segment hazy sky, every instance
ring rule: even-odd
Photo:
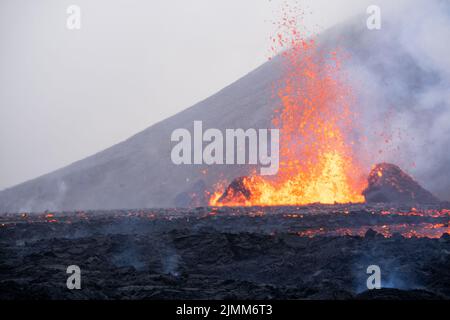
[[[267,60],[269,53],[270,38],[282,1],[272,0],[89,0],[0,0],[0,190],[62,167],[121,141],[153,124],[202,100],[236,80]],[[373,1],[349,0],[334,1],[324,0],[298,1],[311,12],[306,21],[308,27],[318,31],[354,15],[363,13]],[[81,30],[66,29],[67,7],[72,4],[81,6]]]

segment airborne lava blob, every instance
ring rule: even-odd
[[[283,64],[283,72],[279,83],[274,84],[276,94],[280,101],[280,108],[274,112],[273,125],[280,130],[280,168],[277,175],[273,177],[259,176],[255,174],[239,179],[240,192],[229,191],[227,198],[222,196],[224,190],[222,182],[210,199],[210,205],[245,206],[299,205],[314,203],[332,204],[337,203],[363,202],[364,198],[361,194],[366,185],[365,176],[352,151],[351,134],[355,117],[352,92],[351,88],[346,82],[341,66],[341,58],[337,49],[332,52],[325,52],[318,47],[315,41],[301,36],[296,27],[297,23],[294,19],[284,19],[283,26],[286,30],[273,39],[274,43],[283,50],[279,56]]]

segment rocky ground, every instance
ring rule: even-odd
[[[0,217],[0,299],[378,299],[450,299],[450,236],[446,233],[449,229],[450,211],[441,206],[423,208],[399,207],[392,208],[380,205],[314,205],[303,207],[252,208],[199,208],[191,210],[160,209],[152,210],[77,212],[30,214],[5,214]],[[367,291],[366,282],[368,275],[365,271],[369,265],[379,265],[383,289]],[[77,264],[81,269],[82,290],[68,290],[66,267]]]

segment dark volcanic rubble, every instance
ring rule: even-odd
[[[244,202],[250,199],[251,195],[251,191],[249,189],[246,185],[247,181],[248,181],[248,177],[242,176],[244,177],[239,177],[234,179],[225,190],[224,192],[218,200],[219,203],[227,203],[228,201],[235,202],[239,201]]]
[[[243,208],[198,208],[190,211],[164,210],[151,210],[56,214],[0,217],[0,299],[305,299],[336,299],[395,298],[402,299],[450,297],[450,238],[447,234],[450,211],[437,208],[425,208],[410,215],[405,208],[391,209],[405,214],[386,214],[383,207],[359,205],[346,206],[342,205],[328,206],[315,205],[303,207]],[[407,231],[421,224],[437,225],[443,231],[434,238],[405,237],[396,233],[386,237],[370,229],[382,230],[399,225],[407,225]],[[366,292],[367,266],[380,265],[384,290]],[[82,269],[82,290],[68,290],[66,268],[74,263]],[[370,226],[361,234],[308,233],[314,230],[334,230],[342,228],[348,233],[362,226]]]
[[[386,163],[382,163],[375,166],[370,173],[368,179],[368,187],[363,192],[366,202],[401,203],[409,203],[428,204],[439,203],[439,200],[433,195],[418,184],[414,179],[404,172],[397,165]]]

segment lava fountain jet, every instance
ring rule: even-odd
[[[361,167],[353,153],[351,136],[356,116],[352,89],[345,80],[345,75],[341,67],[342,58],[338,49],[328,53],[319,48],[313,39],[306,40],[297,30],[295,20],[284,19],[289,32],[279,33],[273,40],[283,51],[279,56],[283,64],[283,71],[279,82],[274,84],[275,92],[280,102],[280,107],[275,110],[272,122],[275,127],[280,129],[280,167],[277,175],[273,177],[259,176],[254,173],[247,177],[240,177],[238,182],[229,186],[224,195],[224,182],[218,183],[216,190],[211,196],[209,204],[215,206],[245,206],[298,205],[314,203],[330,204],[335,203],[356,203],[365,201],[362,192],[366,185],[365,176]],[[232,185],[240,187],[233,191]]]

